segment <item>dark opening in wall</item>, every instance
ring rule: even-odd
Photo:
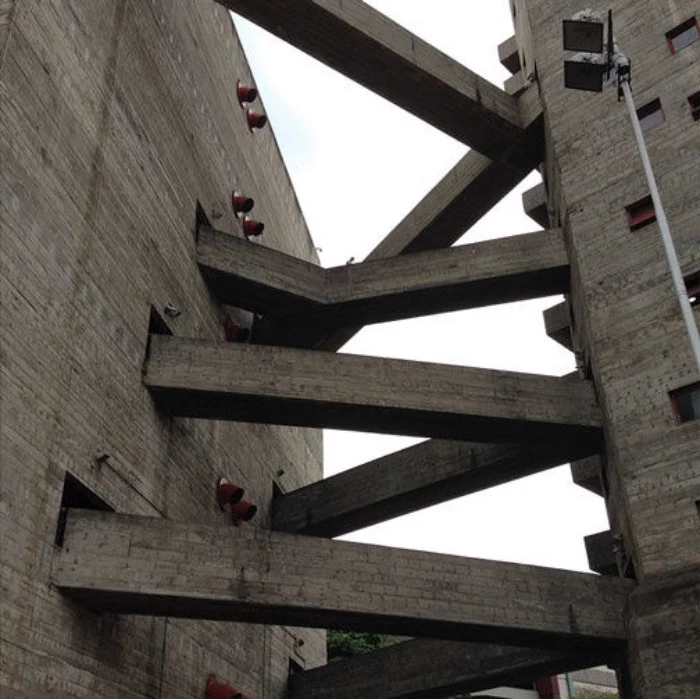
[[[677,421],[683,423],[700,419],[700,382],[674,390],[670,394],[671,402]]]
[[[637,110],[637,115],[643,131],[648,131],[663,123],[665,120],[665,115],[660,100],[658,98],[644,105]]]
[[[671,53],[674,54],[698,40],[700,37],[700,27],[695,16],[694,16],[673,28],[665,34]]]
[[[62,546],[64,537],[66,521],[69,508],[109,511],[115,510],[74,476],[67,472],[65,476],[57,525],[55,535],[55,545]]]
[[[290,677],[294,675],[298,674],[304,671],[304,668],[300,664],[293,660],[294,659],[289,658],[288,665],[288,676]]]
[[[700,306],[700,270],[697,271],[686,276],[684,280],[691,305],[693,308]]]
[[[146,342],[145,361],[148,360],[150,353],[150,339],[152,335],[173,335],[173,334],[163,317],[156,309],[153,305],[150,308],[149,315],[148,334]]]
[[[196,203],[196,208],[195,231],[197,232],[203,227],[208,228],[212,228],[210,220],[198,199]]]
[[[692,118],[696,121],[700,121],[700,92],[697,92],[687,98],[690,105]]]
[[[627,206],[626,209],[630,231],[636,231],[656,221],[656,215],[655,210],[651,196],[649,195]]]

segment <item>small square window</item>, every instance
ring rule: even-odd
[[[700,419],[700,382],[675,390],[670,393],[671,401],[677,421],[682,423]]]
[[[665,121],[665,117],[660,100],[659,99],[655,99],[637,110],[637,115],[643,131],[648,131],[663,123]]]
[[[700,39],[700,29],[696,17],[693,17],[666,33],[666,37],[671,53],[674,54]]]
[[[644,198],[626,207],[629,226],[631,231],[635,231],[656,221],[656,215],[651,195]]]
[[[696,307],[700,306],[700,270],[687,276],[684,279],[691,306]]]
[[[696,93],[688,97],[688,101],[690,105],[692,117],[696,121],[700,120],[700,92],[696,92]]]

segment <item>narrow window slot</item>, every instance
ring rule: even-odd
[[[670,396],[672,405],[676,418],[679,423],[684,423],[700,419],[700,382],[671,391]]]
[[[644,132],[648,131],[662,124],[665,120],[665,116],[660,99],[657,98],[641,107],[637,110],[637,114],[641,127]]]
[[[630,231],[636,231],[656,221],[656,214],[651,196],[647,196],[626,207]]]
[[[680,24],[665,34],[669,46],[670,52],[674,54],[692,44],[700,38],[700,27],[695,16]]]
[[[697,92],[687,98],[691,109],[691,115],[694,121],[700,121],[700,92]]]
[[[687,291],[690,301],[692,307],[696,307],[700,306],[700,270],[686,276],[684,279]]]

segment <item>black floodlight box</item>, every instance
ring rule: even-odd
[[[606,66],[600,63],[573,61],[565,61],[565,87],[571,89],[598,92],[602,92],[604,77],[606,70]]]
[[[598,21],[576,20],[563,20],[563,38],[564,50],[569,51],[595,53],[599,54],[603,53],[604,45],[604,26],[602,22]]]

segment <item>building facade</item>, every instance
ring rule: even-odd
[[[553,0],[512,0],[515,37],[500,49],[514,76],[501,91],[360,2],[225,0],[12,0],[0,4],[0,196],[2,315],[2,508],[2,616],[0,694],[11,696],[190,697],[207,693],[208,697],[444,697],[530,682],[605,663],[616,667],[625,699],[695,699],[700,693],[700,425],[696,404],[700,385],[626,116],[614,89],[594,96],[564,90],[561,22],[582,7]],[[260,99],[236,87],[255,86],[227,10],[235,10],[473,148],[360,265],[322,271]],[[606,499],[611,527],[589,546],[595,575],[332,541],[344,532],[568,462]],[[696,290],[700,261],[698,166],[700,160],[698,7],[690,0],[614,1],[617,41],[632,59],[634,91],[689,292]],[[547,318],[550,334],[576,352],[579,375],[559,378],[335,354],[363,324],[559,294],[568,300]],[[451,245],[535,167],[543,173],[539,210],[546,231],[456,248]],[[429,441],[322,480],[321,426],[430,437]],[[326,666],[324,627],[374,631],[419,638]],[[243,511],[221,489],[221,477],[245,490]],[[556,682],[540,683],[539,696],[556,698]]]

